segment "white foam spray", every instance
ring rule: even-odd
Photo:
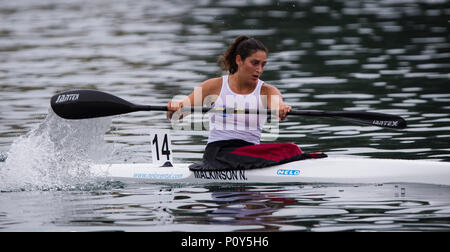
[[[93,163],[106,159],[112,155],[113,147],[105,142],[104,135],[111,125],[111,118],[100,118],[85,120],[66,120],[59,117],[49,108],[49,113],[43,122],[31,131],[15,140],[11,146],[4,163],[0,165],[0,190],[4,191],[19,190],[64,190],[92,182],[93,178],[89,166]]]

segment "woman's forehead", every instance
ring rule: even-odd
[[[263,60],[263,61],[267,60],[267,54],[266,52],[261,50],[257,50],[257,51],[251,54],[248,58],[250,59],[254,59]]]

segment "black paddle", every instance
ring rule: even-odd
[[[84,119],[108,116],[116,115],[139,111],[168,111],[167,106],[149,105],[140,105],[134,104],[118,97],[104,92],[93,90],[73,90],[54,95],[51,99],[51,106],[54,112],[59,116],[66,119]],[[335,112],[331,112],[311,110],[292,110],[287,114],[292,115],[326,117],[368,125],[372,125],[386,128],[401,129],[405,128],[407,124],[405,120],[398,116],[383,113],[365,112],[347,112],[343,111]],[[263,113],[272,112],[269,110],[265,111],[249,110],[225,109],[226,113]],[[212,109],[208,107],[202,107],[200,108],[192,107],[187,109],[193,112],[202,111],[204,114]]]

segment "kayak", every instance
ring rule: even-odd
[[[152,157],[154,163],[124,164],[98,164],[92,166],[92,171],[95,176],[123,180],[163,183],[176,183],[180,182],[199,183],[322,183],[420,183],[450,185],[450,162],[445,162],[418,160],[375,159],[351,157],[333,157],[301,160],[262,168],[256,168],[245,170],[224,170],[210,171],[189,169],[190,163],[173,163],[172,158],[172,152],[169,132],[155,132],[151,133]],[[94,90],[70,90],[53,96],[50,101],[52,109],[57,115],[65,119],[75,120],[117,115],[140,111],[169,111],[168,107],[160,105],[147,105],[135,104],[108,93]],[[355,123],[393,129],[404,129],[407,125],[406,120],[400,116],[382,113],[357,111],[326,111],[298,110],[292,109],[288,115],[294,115],[330,118]],[[186,107],[187,111],[194,112],[198,111],[204,113],[208,112],[225,114],[232,113],[256,114],[267,113],[268,111],[253,110],[234,108],[226,108],[221,111],[214,111],[209,107]],[[159,164],[170,162],[169,166]]]
[[[351,157],[327,157],[329,158],[302,160],[269,167],[245,170],[193,171],[189,169],[189,163],[174,163],[171,167],[155,165],[150,163],[120,164],[97,164],[92,166],[92,171],[95,176],[123,181],[127,181],[151,183],[268,183],[347,183],[353,184],[380,183],[419,183],[443,185],[450,185],[450,162],[444,162],[420,160],[378,159]]]

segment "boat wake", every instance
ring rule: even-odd
[[[109,130],[111,123],[111,118],[102,118],[87,120],[65,120],[60,118],[50,109],[44,121],[31,131],[15,140],[6,154],[7,158],[0,164],[0,191],[47,190],[70,190],[74,188],[92,187],[94,180],[89,167],[94,162],[105,160],[113,154],[113,148],[104,141],[104,133]]]

